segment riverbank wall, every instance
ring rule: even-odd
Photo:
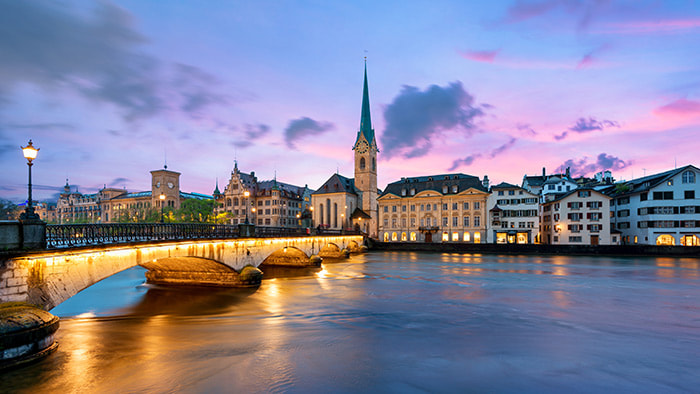
[[[659,256],[700,258],[700,247],[672,246],[646,245],[560,245],[538,244],[496,244],[480,243],[482,244],[453,242],[437,243],[409,242],[383,242],[373,241],[370,245],[370,250],[397,251],[413,251],[455,253],[513,254],[518,255],[594,255],[617,256]]]

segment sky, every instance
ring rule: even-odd
[[[181,173],[181,191],[212,194],[217,178],[222,191],[237,160],[240,171],[316,189],[335,172],[353,178],[353,144],[359,129],[365,56],[368,75],[372,120],[378,141],[378,187],[405,177],[449,173],[489,176],[492,184],[503,182],[520,184],[524,175],[559,172],[569,166],[573,175],[590,175],[609,169],[618,181],[700,162],[700,1],[517,0],[513,1],[140,1],[62,1],[0,0],[0,197],[19,202],[26,200],[27,166],[20,149],[30,138],[40,150],[32,168],[35,200],[54,200],[67,180],[82,193],[93,193],[106,185],[136,191],[150,190],[150,171],[164,167]]]

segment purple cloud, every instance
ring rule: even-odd
[[[287,146],[292,149],[296,149],[295,143],[300,139],[308,136],[321,134],[334,128],[334,124],[329,122],[320,122],[307,117],[303,117],[299,119],[291,120],[285,131],[285,141]]]
[[[424,91],[412,86],[404,86],[402,90],[386,108],[384,112],[386,126],[382,136],[383,153],[389,158],[398,155],[408,158],[419,157],[428,153],[432,148],[433,141],[440,139],[443,132],[456,130],[470,135],[475,131],[474,119],[484,114],[480,106],[475,106],[473,97],[463,89],[461,82],[457,81],[443,87],[432,85]]]
[[[619,128],[620,126],[618,122],[613,121],[609,120],[605,120],[599,121],[592,117],[586,118],[579,118],[574,125],[570,127],[567,131],[562,132],[562,134],[554,136],[555,140],[561,140],[567,137],[570,131],[578,133],[585,133],[593,131],[601,131],[607,128],[614,127]]]
[[[454,160],[451,166],[448,170],[449,172],[453,171],[462,166],[468,166],[472,164],[474,160],[475,160],[481,157],[481,154],[474,154],[461,159]]]
[[[500,50],[484,51],[466,51],[460,52],[461,56],[469,60],[480,62],[493,63],[495,57],[499,54]]]
[[[555,170],[555,173],[562,173],[566,171],[566,168],[570,168],[572,176],[586,176],[600,171],[611,170],[620,170],[625,168],[632,164],[632,160],[626,161],[614,156],[604,153],[600,153],[594,162],[589,162],[588,156],[577,160],[570,159],[566,161]]]

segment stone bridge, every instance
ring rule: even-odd
[[[200,240],[178,241],[159,243],[86,247],[82,248],[31,252],[4,259],[0,256],[0,302],[24,301],[49,310],[91,285],[126,269],[139,265],[152,271],[165,270],[210,274],[216,277],[222,273],[237,273],[247,266],[257,267],[262,264],[308,265],[310,257],[314,255],[333,257],[341,257],[343,249],[358,250],[363,243],[362,235],[314,236],[270,238],[240,238],[228,240]]]

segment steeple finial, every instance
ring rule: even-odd
[[[218,177],[216,177],[216,184],[215,189],[213,193],[213,196],[216,197],[220,195],[221,194],[218,187]]]

